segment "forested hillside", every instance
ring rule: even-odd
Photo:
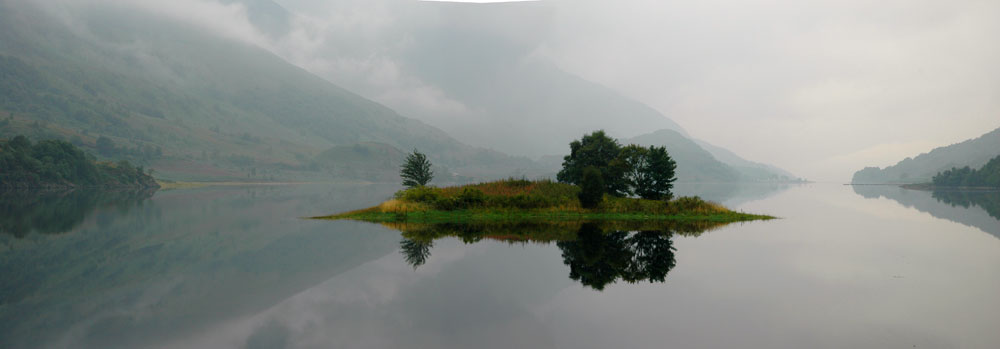
[[[100,162],[68,142],[56,140],[50,140],[33,143],[24,136],[18,136],[10,140],[0,140],[0,189],[72,188],[77,187],[126,187],[141,188],[160,187],[142,166],[135,167],[127,161],[123,160],[116,163]]]
[[[935,186],[952,187],[995,187],[1000,188],[1000,156],[997,156],[978,169],[971,168],[967,166],[962,168],[954,168],[942,172],[933,177],[933,183]]]
[[[907,158],[894,165],[885,168],[867,167],[855,173],[851,182],[858,184],[871,184],[894,183],[904,184],[911,183],[924,183],[931,182],[933,177],[939,173],[954,168],[963,168],[967,166],[971,168],[978,168],[983,166],[991,159],[1000,155],[1000,129],[996,129],[977,138],[947,146],[936,148],[931,151],[912,158]]]
[[[288,63],[257,46],[221,37],[182,23],[108,4],[74,8],[73,17],[66,20],[28,2],[0,1],[0,125],[0,137],[26,133],[34,139],[63,138],[109,159],[129,159],[156,169],[161,176],[180,178],[202,178],[266,176],[284,178],[310,172],[308,166],[315,156],[331,147],[376,141],[402,149],[418,148],[430,155],[433,160],[456,171],[476,176],[500,176],[519,171],[531,171],[533,162],[461,144],[443,132],[338,87]],[[97,150],[102,136],[115,145],[110,152]]]

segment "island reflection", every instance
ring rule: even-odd
[[[515,244],[537,243],[542,244],[554,243],[561,251],[564,264],[570,267],[569,278],[600,292],[608,285],[621,281],[629,283],[647,282],[664,282],[670,270],[676,266],[675,250],[672,239],[674,235],[689,236],[698,236],[705,232],[726,225],[718,222],[646,222],[596,221],[592,222],[528,222],[497,224],[460,224],[454,223],[438,224],[388,223],[382,225],[401,231],[403,238],[400,242],[400,251],[405,261],[415,269],[429,261],[435,240],[453,237],[470,244],[486,240],[499,241]]]

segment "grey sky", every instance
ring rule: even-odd
[[[1000,32],[1000,2],[968,0],[949,1],[911,0],[870,1],[850,0],[668,1],[646,0],[597,1],[575,0],[463,6],[515,6],[529,9],[469,18],[438,4],[409,0],[277,0],[296,14],[287,31],[275,35],[250,26],[245,4],[264,0],[218,1],[208,0],[132,1],[90,0],[97,3],[130,6],[176,17],[229,37],[259,45],[312,72],[398,110],[402,114],[440,125],[451,119],[485,117],[447,91],[446,85],[414,65],[414,46],[424,45],[428,36],[443,29],[475,32],[504,47],[485,47],[475,64],[489,64],[517,59],[539,59],[553,62],[561,69],[609,87],[650,106],[682,125],[693,136],[727,148],[751,160],[772,163],[809,179],[846,181],[855,170],[868,165],[884,166],[931,149],[981,135],[1000,126],[1000,48],[995,34]]]
[[[823,180],[844,180],[862,165],[887,165],[938,146],[973,138],[1000,126],[1000,49],[996,36],[1000,31],[1000,2],[992,1],[678,1],[568,2],[557,11],[555,30],[544,51],[567,69],[617,89],[650,105],[677,121],[693,134],[752,159],[771,162],[808,177]]]
[[[552,12],[545,25],[510,22],[482,24],[533,45],[533,54],[549,58],[565,70],[610,87],[651,106],[684,126],[692,135],[730,149],[750,159],[775,164],[812,179],[845,181],[853,171],[867,165],[885,166],[936,147],[968,139],[1000,126],[1000,52],[995,33],[1000,33],[1000,1],[806,1],[784,0],[760,1],[579,1],[544,1]],[[392,27],[407,28],[403,21],[449,21],[411,1],[348,1],[280,0],[286,7],[324,23],[356,22],[364,35],[392,33]],[[459,108],[433,87],[397,76],[387,61],[375,76],[402,81],[420,94],[395,90],[396,97],[372,97],[381,100],[409,98],[428,107]],[[375,49],[366,64],[391,57],[379,55]],[[327,77],[344,74],[311,67]],[[398,82],[376,82],[398,86]]]

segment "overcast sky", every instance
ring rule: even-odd
[[[405,116],[470,117],[469,110],[438,87],[407,70],[407,50],[422,42],[413,38],[441,28],[440,23],[467,22],[456,28],[481,31],[508,44],[504,52],[553,61],[562,69],[611,88],[652,107],[677,122],[693,136],[727,148],[751,160],[771,163],[813,180],[847,181],[854,171],[868,165],[886,166],[936,147],[976,137],[1000,126],[1000,1],[990,0],[814,0],[710,0],[688,1],[638,0],[597,1],[577,0],[468,5],[473,6],[523,6],[532,8],[522,19],[508,12],[495,18],[460,19],[437,4],[410,0],[275,0],[296,14],[286,33],[265,33],[248,25],[247,10],[234,0],[179,0],[175,1],[131,0],[143,8],[167,14],[264,47],[318,75],[392,107]],[[119,3],[111,0],[91,0],[102,3]],[[252,4],[267,0],[241,0]]]
[[[543,1],[551,10],[547,26],[530,25],[534,33],[518,33],[519,22],[499,23],[515,35],[529,36],[535,54],[554,60],[561,68],[612,88],[649,105],[681,124],[694,136],[725,147],[752,160],[772,163],[811,179],[846,181],[855,170],[867,165],[885,166],[934,148],[981,135],[1000,126],[1000,1],[891,0],[887,1],[847,0],[721,0],[675,1],[647,0],[601,1]],[[366,28],[362,35],[385,36],[400,22],[458,20],[435,18],[436,12],[417,10],[413,1],[359,1],[279,0],[286,7],[327,25]],[[300,57],[297,62],[311,69],[322,70],[321,65],[311,66]],[[371,49],[367,58],[377,57],[378,49]],[[424,87],[423,93],[434,95],[433,89]],[[534,7],[540,3],[513,4]]]

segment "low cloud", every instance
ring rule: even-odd
[[[752,160],[773,163],[812,179],[844,181],[855,169],[874,164],[863,152],[880,148],[887,159],[913,156],[911,147],[883,147],[887,144],[948,144],[975,137],[1000,126],[1000,45],[995,44],[995,33],[1000,32],[1000,3],[993,1],[846,1],[822,0],[807,2],[790,0],[667,2],[651,0],[598,1],[570,0],[498,5],[450,5],[404,0],[278,0],[292,12],[286,32],[266,33],[254,25],[248,8],[239,1],[186,0],[168,1],[61,0],[37,3],[72,23],[73,13],[104,6],[158,14],[223,36],[263,47],[320,76],[412,116],[437,125],[461,118],[485,117],[448,90],[435,63],[463,33],[477,33],[466,39],[491,38],[475,49],[475,60],[453,68],[468,69],[524,57],[554,61],[559,68],[605,85],[657,109],[686,128],[693,136],[734,150]],[[506,9],[528,5],[543,9],[528,17]],[[469,7],[491,6],[487,16],[464,10]],[[844,167],[833,171],[825,163]]]

